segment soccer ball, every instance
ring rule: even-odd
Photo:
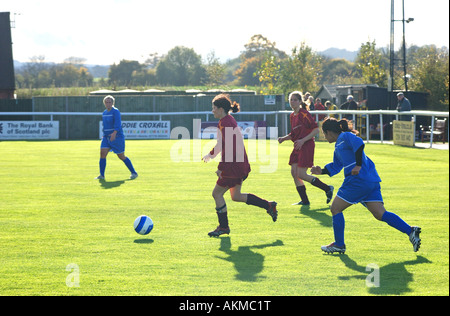
[[[142,216],[137,217],[134,222],[134,228],[137,233],[142,235],[146,235],[150,233],[153,228],[154,225],[152,219],[149,217],[145,215],[140,215]]]

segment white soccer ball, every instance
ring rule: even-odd
[[[137,217],[134,222],[134,228],[137,233],[142,235],[146,235],[150,233],[153,228],[154,225],[152,219],[149,217],[145,215],[140,215],[142,216]]]

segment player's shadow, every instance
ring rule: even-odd
[[[409,287],[409,283],[413,281],[413,274],[406,269],[406,266],[428,263],[433,263],[423,256],[417,256],[416,260],[403,261],[405,262],[392,263],[385,266],[379,267],[379,282],[377,287],[374,286],[368,287],[368,292],[377,295],[399,295],[413,291]],[[368,277],[373,284],[373,280],[370,274],[374,271],[373,267],[369,267],[358,265],[358,263],[345,254],[338,256],[347,268],[361,273],[360,275],[352,276],[339,276],[339,280],[348,280],[354,278],[363,280],[363,283]]]
[[[99,180],[99,182],[102,188],[107,189],[109,189],[121,186],[123,184],[127,181],[129,181],[129,179],[125,180],[111,181],[102,180]]]
[[[328,227],[332,227],[332,219],[330,211],[329,213],[330,208],[326,207],[318,209],[313,209],[312,210],[310,206],[302,206],[300,209],[300,214],[307,216],[319,222],[321,226]],[[329,212],[324,212],[324,211],[328,211]]]
[[[237,271],[236,278],[237,280],[249,282],[254,282],[261,278],[265,278],[259,274],[263,271],[265,256],[253,251],[253,249],[262,249],[268,247],[282,246],[284,245],[282,241],[278,240],[270,244],[257,245],[253,246],[241,246],[236,250],[231,250],[231,241],[230,237],[225,237],[221,239],[221,244],[219,250],[223,252],[228,256],[224,258],[216,255],[216,257],[234,264],[235,270]]]

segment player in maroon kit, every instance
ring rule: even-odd
[[[252,194],[241,193],[242,182],[247,178],[251,170],[247,155],[245,149],[242,135],[235,119],[229,113],[231,110],[234,114],[240,110],[239,104],[235,102],[232,103],[228,95],[224,94],[219,94],[212,100],[212,112],[215,118],[219,119],[217,138],[217,143],[210,153],[202,158],[203,162],[208,162],[220,153],[222,158],[217,171],[218,180],[212,194],[215,201],[219,224],[216,230],[207,233],[211,237],[217,237],[223,234],[230,234],[230,229],[228,223],[227,208],[224,197],[224,194],[229,190],[233,201],[244,202],[249,205],[253,205],[265,209],[275,223],[278,213],[276,207],[277,203],[264,200]]]
[[[294,180],[296,187],[301,199],[301,201],[292,205],[311,205],[306,192],[306,188],[303,181],[306,181],[326,192],[327,204],[331,201],[333,195],[334,187],[327,185],[315,177],[307,174],[307,170],[313,166],[315,145],[314,138],[319,132],[319,127],[314,119],[307,109],[307,105],[303,101],[302,93],[298,91],[294,91],[289,96],[289,103],[294,112],[290,114],[291,133],[283,137],[277,138],[280,144],[290,139],[294,144],[294,149],[291,154],[289,162],[291,166],[291,174]]]

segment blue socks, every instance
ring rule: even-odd
[[[125,160],[123,160],[123,161],[130,171],[132,173],[136,173],[136,172],[129,158],[127,156]]]
[[[387,224],[408,235],[411,233],[411,226],[410,226],[397,215],[393,213],[386,211],[385,212],[382,217],[382,221],[386,222]]]
[[[411,226],[404,221],[397,215],[386,210],[382,217],[382,221],[385,222],[392,227],[408,235],[411,233]],[[335,241],[336,246],[341,247],[345,246],[344,240],[345,220],[342,212],[332,216],[333,226]]]
[[[104,177],[106,165],[106,158],[100,158],[99,164],[100,170],[100,175]]]
[[[105,175],[106,163],[106,158],[100,158],[99,165],[100,171],[100,175],[103,176]],[[129,158],[127,156],[125,160],[123,160],[124,163],[130,171],[132,173],[136,173],[136,172]]]
[[[333,224],[333,226],[336,246],[341,247],[345,246],[344,240],[345,220],[342,212],[332,216]]]

